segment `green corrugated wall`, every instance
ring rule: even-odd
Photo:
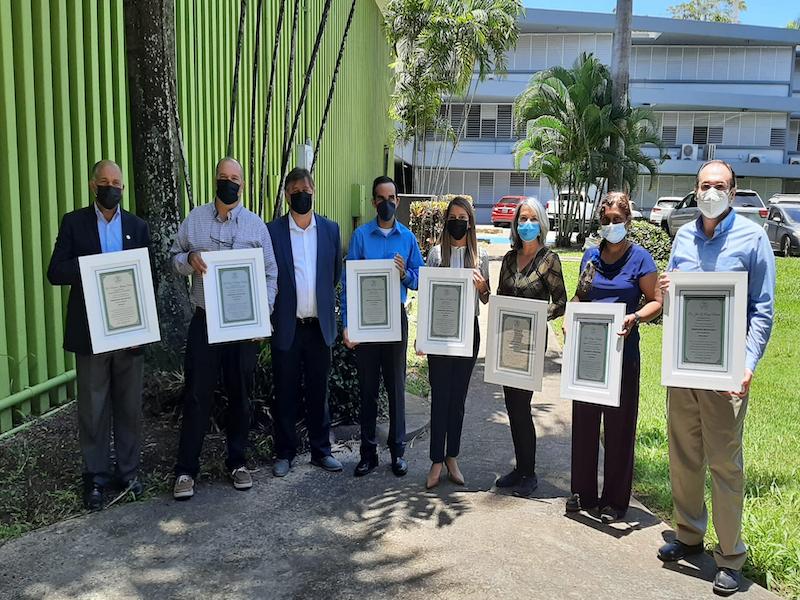
[[[42,414],[73,396],[74,358],[61,349],[67,291],[48,285],[45,274],[62,215],[90,203],[88,183],[90,165],[104,157],[120,162],[127,179],[123,206],[130,210],[134,205],[130,163],[129,118],[122,0],[0,0],[0,308],[0,433],[6,432],[32,415]],[[317,165],[317,211],[339,222],[345,246],[353,227],[350,202],[352,184],[369,185],[385,168],[385,148],[392,126],[387,114],[391,88],[388,49],[380,29],[381,16],[374,0],[359,0]],[[240,8],[240,0],[176,0],[177,68],[179,107],[196,203],[211,200],[214,163],[225,154]],[[315,143],[351,0],[334,0],[296,141]],[[295,0],[288,0],[276,77],[268,148],[266,217],[270,218],[280,170],[292,18]],[[257,0],[248,0],[233,151],[249,171],[252,76]],[[260,151],[279,0],[264,0],[256,109],[256,191],[260,186]],[[292,110],[293,117],[325,1],[301,0]],[[245,203],[252,208],[254,196],[246,189]],[[56,377],[59,385],[43,390]],[[35,394],[25,390],[40,384]]]

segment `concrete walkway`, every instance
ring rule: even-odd
[[[0,547],[0,598],[89,600],[200,598],[225,600],[281,598],[307,599],[504,598],[678,599],[713,598],[710,582],[715,571],[713,560],[706,554],[668,567],[656,559],[656,549],[671,536],[671,529],[636,502],[624,522],[607,527],[588,514],[565,517],[564,502],[569,493],[571,403],[559,398],[559,354],[551,338],[543,392],[535,394],[533,407],[538,436],[537,469],[540,485],[533,499],[514,498],[493,488],[494,479],[513,467],[513,449],[500,387],[483,383],[483,357],[472,377],[459,462],[468,484],[462,488],[445,480],[430,493],[423,487],[429,466],[427,433],[423,432],[408,444],[409,475],[396,479],[390,472],[388,451],[381,452],[379,470],[362,479],[352,477],[359,449],[340,446],[337,456],[345,465],[345,473],[331,474],[308,466],[308,456],[297,458],[293,471],[284,479],[275,479],[266,471],[256,473],[253,490],[239,493],[227,484],[200,485],[193,500],[178,503],[167,497],[128,505],[66,522],[25,536]],[[746,583],[742,598],[776,598],[760,587]],[[492,262],[493,288],[500,262]]]

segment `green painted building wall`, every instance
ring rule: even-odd
[[[130,164],[131,149],[122,0],[0,0],[0,293],[0,433],[8,431],[32,415],[42,414],[74,396],[74,358],[62,350],[64,318],[68,290],[50,286],[45,275],[62,214],[91,203],[88,181],[91,164],[104,157],[122,164],[127,188],[122,207],[130,210],[135,205]],[[381,31],[381,14],[374,0],[359,0],[315,173],[318,188],[317,211],[339,222],[345,246],[355,224],[350,211],[353,185],[369,186],[374,177],[386,171],[386,146],[392,126],[387,114],[391,86],[388,49]],[[179,106],[196,204],[211,201],[214,163],[225,154],[240,7],[239,0],[175,0]],[[316,140],[351,1],[334,0],[296,141]],[[262,213],[269,219],[280,172],[293,2],[288,1],[277,67],[267,158],[267,203]],[[257,0],[248,1],[233,150],[249,172],[250,125]],[[278,0],[264,0],[259,80],[256,90],[256,173],[260,172],[260,153]],[[294,114],[322,12],[324,0],[302,0],[291,110]],[[255,209],[253,190],[246,190],[245,203]]]

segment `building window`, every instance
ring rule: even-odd
[[[480,105],[471,105],[467,118],[466,138],[480,138],[481,134],[481,109]]]
[[[722,144],[723,142],[724,128],[720,126],[710,126],[708,129],[708,144]]]
[[[662,132],[661,136],[664,143],[668,145],[673,145],[677,143],[677,126],[670,126],[664,125],[662,128]]]
[[[786,128],[772,128],[770,132],[770,147],[784,148],[786,144]]]
[[[502,104],[497,106],[497,138],[502,139],[514,139],[512,120],[512,104]]]
[[[708,132],[709,128],[706,126],[694,126],[693,129],[692,143],[702,145],[708,143]]]

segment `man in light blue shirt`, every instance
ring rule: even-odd
[[[718,570],[714,583],[714,591],[725,596],[739,590],[740,571],[748,555],[740,534],[744,492],[742,438],[751,382],[757,365],[765,350],[772,330],[776,272],[774,256],[764,229],[732,209],[731,203],[736,193],[736,178],[732,168],[722,161],[709,161],[698,172],[695,190],[701,217],[679,229],[673,244],[668,270],[685,272],[744,271],[748,272],[747,330],[745,372],[740,389],[715,391],[675,388],[668,388],[668,424],[670,471],[678,538],[660,548],[658,557],[665,562],[679,560],[685,556],[702,552],[708,514],[704,499],[706,463],[711,472],[713,521],[719,542],[713,551]],[[668,282],[668,276],[662,276],[662,290]]]
[[[344,341],[347,346],[356,350],[361,399],[361,459],[354,472],[354,476],[363,476],[373,471],[378,465],[376,430],[379,384],[382,373],[389,400],[390,426],[387,442],[392,456],[392,471],[398,477],[407,474],[407,464],[403,458],[405,446],[405,384],[408,325],[404,306],[401,311],[402,340],[398,342],[374,343],[356,345],[350,342],[347,331],[346,277],[343,275],[340,299],[344,328]],[[372,191],[372,202],[378,213],[376,219],[359,227],[351,237],[347,260],[379,259],[393,259],[401,277],[401,304],[405,304],[408,289],[416,290],[418,286],[418,268],[424,264],[416,238],[413,233],[397,221],[394,215],[398,202],[395,183],[391,178],[383,176],[375,179]]]

